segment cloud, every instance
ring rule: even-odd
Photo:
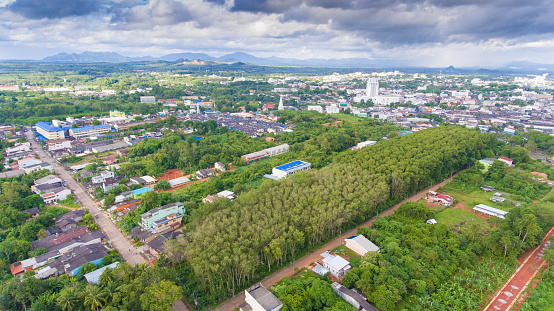
[[[9,10],[22,15],[27,18],[34,19],[39,19],[48,18],[46,19],[62,18],[72,16],[82,16],[91,14],[99,11],[103,8],[98,0],[21,0],[17,0],[8,5]]]

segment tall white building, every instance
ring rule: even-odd
[[[280,100],[278,108],[278,110],[284,110],[283,100],[282,96],[280,96]]]
[[[379,92],[379,83],[378,78],[369,78],[367,84],[366,92],[366,96],[371,98],[377,96]]]

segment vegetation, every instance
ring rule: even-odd
[[[235,292],[270,272],[274,267],[295,259],[295,253],[314,246],[357,224],[421,189],[438,181],[467,166],[473,158],[480,158],[482,152],[496,148],[496,141],[493,137],[458,127],[442,127],[386,141],[334,159],[333,163],[323,168],[293,175],[282,181],[264,181],[258,189],[244,193],[232,202],[220,200],[208,205],[203,205],[192,213],[192,220],[189,224],[191,241],[186,246],[189,260],[206,291],[218,299]]]

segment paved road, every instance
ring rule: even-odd
[[[550,238],[554,233],[554,226],[546,235],[540,245],[529,255],[512,276],[496,294],[489,304],[484,309],[484,311],[504,311],[511,310],[513,305],[518,301],[518,297],[523,293],[529,284],[540,269],[546,262],[542,258],[544,254],[544,250],[550,247]],[[517,306],[515,310],[520,309]]]
[[[262,280],[262,283],[267,289],[278,282],[283,278],[293,276],[295,267],[301,269],[307,267],[312,263],[320,259],[320,254],[327,250],[331,250],[341,245],[345,238],[357,234],[358,228],[369,227],[378,217],[390,215],[403,204],[407,202],[415,202],[424,197],[428,191],[435,191],[440,187],[445,185],[447,181],[451,181],[458,174],[456,174],[446,180],[429,187],[419,192],[413,196],[402,201],[377,216],[366,221],[356,228],[350,230],[335,238],[326,244],[294,262],[294,269],[292,263]],[[232,311],[245,301],[244,292],[241,292],[223,303],[214,310],[216,311]]]
[[[140,250],[132,245],[125,237],[118,228],[99,208],[99,203],[95,202],[83,189],[68,171],[54,159],[43,150],[36,140],[30,128],[27,128],[26,137],[31,144],[34,152],[38,155],[41,160],[50,164],[54,167],[54,172],[58,174],[67,183],[68,187],[72,190],[74,195],[79,201],[82,207],[89,209],[90,213],[98,215],[96,222],[104,234],[120,253],[125,261],[131,265],[147,263],[140,254]]]

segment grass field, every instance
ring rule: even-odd
[[[474,212],[462,210],[461,208],[448,207],[437,213],[436,212],[435,218],[439,224],[445,224],[449,228],[453,228],[463,232],[467,232],[471,226],[471,225],[476,224],[480,225],[482,231],[491,231],[491,225],[487,221],[487,219],[477,216]]]
[[[339,255],[344,258],[348,260],[353,267],[359,266],[361,263],[359,255],[355,252],[346,247],[346,246],[342,245],[332,250],[335,254]]]

